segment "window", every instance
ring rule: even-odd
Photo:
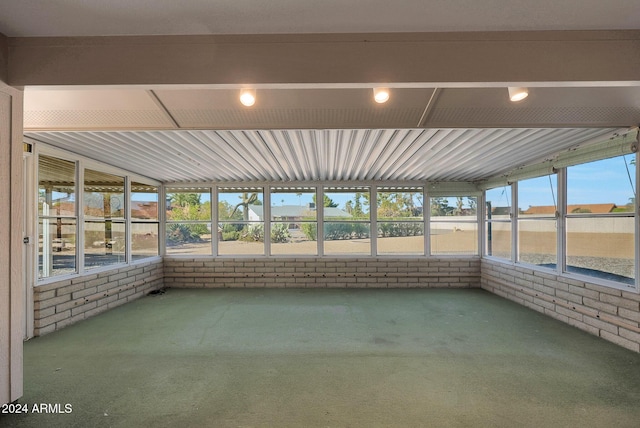
[[[553,174],[526,180],[518,181],[518,261],[555,269],[557,262],[557,225],[556,214],[558,210],[557,203],[557,175]]]
[[[460,196],[456,197],[430,197],[430,227],[431,255],[478,255],[478,249],[477,198],[469,196]]]
[[[77,255],[77,218],[76,195],[76,163],[40,154],[38,162],[38,280],[61,275],[77,273],[76,259]]]
[[[211,225],[211,193],[209,188],[199,187],[192,187],[188,188],[166,188],[166,215],[166,254],[170,255],[189,254],[212,255],[211,241],[212,232]]]
[[[324,226],[324,254],[329,255],[340,255],[344,254],[355,255],[371,255],[370,231],[371,227],[370,220],[370,192],[368,187],[331,187],[325,189],[323,204]]]
[[[631,285],[635,284],[635,208],[636,188],[635,155],[627,155],[569,167],[567,169],[566,247],[566,271],[625,283]]]
[[[424,250],[423,190],[421,187],[402,187],[398,188],[384,187],[378,187],[377,192],[377,251],[379,255],[394,254],[424,255]]]
[[[485,255],[511,260],[511,185],[501,187],[487,190],[485,194]]]
[[[159,254],[158,247],[159,221],[158,223],[158,187],[142,183],[132,182],[131,187],[130,207],[131,227],[131,246],[132,260],[136,260],[148,257],[156,256]]]
[[[219,240],[218,247],[218,255],[264,255],[264,209],[263,188],[248,187],[246,188],[219,188],[218,193],[218,236]]]
[[[302,187],[279,187],[271,189],[271,255],[317,255],[317,222],[316,193],[314,188]]]
[[[126,257],[125,181],[123,177],[89,169],[85,169],[84,178],[83,206],[84,222],[84,266],[86,270],[108,265],[126,262]]]

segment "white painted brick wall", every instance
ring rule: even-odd
[[[157,260],[152,262],[140,263],[103,272],[73,278],[36,287],[34,291],[34,335],[39,336],[56,330],[90,317],[116,306],[142,296],[152,290],[163,287],[163,272],[162,261]]]
[[[206,259],[164,258],[164,271],[165,285],[169,287],[227,288],[236,287],[244,287],[337,288],[409,288],[447,287],[464,288],[480,287],[480,259],[476,257],[461,257],[448,259],[395,259],[381,258],[343,259],[321,258],[289,258],[283,259],[247,258],[219,259],[214,262]]]
[[[560,277],[551,273],[534,271],[527,268],[492,260],[481,259],[481,284],[483,289],[523,305],[636,352],[640,352],[640,297],[637,293],[629,292],[568,278]]]

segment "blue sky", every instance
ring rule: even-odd
[[[619,206],[623,206],[630,202],[630,198],[635,197],[634,191],[636,187],[635,172],[635,166],[629,164],[634,155],[627,155],[569,167],[567,171],[567,203],[571,205],[588,204],[613,203]],[[557,184],[555,176],[551,176],[551,183],[548,176],[519,181],[519,208],[525,210],[530,206],[541,206],[554,205],[557,201]],[[507,206],[507,196],[503,192],[504,188],[489,190],[487,199],[492,201],[493,206]]]

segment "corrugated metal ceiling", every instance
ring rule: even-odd
[[[574,128],[552,129],[517,128],[495,129],[377,129],[309,130],[194,131],[180,130],[151,131],[47,132],[27,132],[25,137],[167,183],[220,182],[251,182],[344,181],[387,181],[474,182],[489,178],[577,146],[608,139],[615,133],[615,128]]]

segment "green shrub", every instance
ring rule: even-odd
[[[264,242],[264,226],[261,224],[256,224],[254,225],[248,225],[245,229],[241,236],[243,240],[251,242]]]
[[[221,233],[221,237],[222,241],[234,241],[240,239],[240,232],[242,229],[242,225],[226,223],[222,226]]]
[[[350,223],[346,222],[342,223],[333,222],[331,223],[325,223],[324,228],[324,236],[325,240],[335,240],[356,239],[369,238],[369,223]]]
[[[236,231],[224,232],[223,230],[221,237],[223,242],[224,241],[234,241],[238,240],[239,236],[239,233]]]
[[[191,226],[201,226],[199,225],[190,225],[186,224],[172,223],[174,224],[169,224],[167,228],[166,239],[169,244],[176,244],[192,242],[196,242],[200,241],[200,234],[193,231]],[[207,231],[208,234],[208,228]]]
[[[286,224],[282,223],[276,223],[272,225],[271,236],[271,241],[274,243],[283,243],[288,242],[291,237],[291,235]]]
[[[301,225],[301,229],[304,234],[308,240],[312,241],[316,241],[317,239],[317,224],[313,223],[302,223]]]

